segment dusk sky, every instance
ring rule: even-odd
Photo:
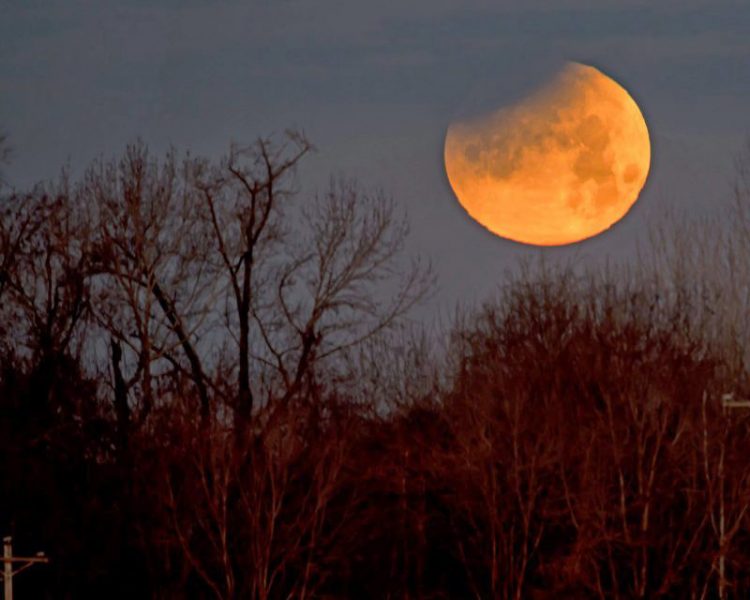
[[[556,258],[619,259],[631,256],[646,227],[669,207],[685,209],[688,215],[714,214],[730,195],[732,163],[750,129],[750,4],[714,2],[596,2],[521,3],[424,1],[345,2],[341,1],[229,1],[44,2],[6,1],[0,26],[0,129],[8,132],[14,155],[6,176],[18,188],[56,175],[66,163],[76,173],[96,157],[117,155],[127,143],[140,137],[159,153],[169,146],[217,157],[233,141],[244,142],[293,127],[303,129],[318,150],[300,169],[300,184],[307,192],[324,187],[331,174],[355,177],[369,188],[382,187],[407,209],[413,226],[410,250],[431,257],[439,278],[438,304],[446,309],[458,300],[483,299],[519,257],[543,254]],[[569,60],[595,66],[627,88],[646,117],[652,144],[651,173],[639,201],[624,220],[599,237],[566,247],[541,250],[495,237],[469,218],[456,201],[446,179],[441,155],[447,127],[456,117],[517,100],[542,83]]]
[[[0,0],[0,526],[3,598],[185,598],[198,600],[589,599],[750,599],[750,1],[741,0]]]

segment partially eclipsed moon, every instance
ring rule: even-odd
[[[650,164],[650,142],[646,123],[636,103],[624,88],[595,68],[570,62],[549,85],[517,104],[472,119],[451,124],[445,140],[444,157],[447,176],[460,203],[473,218],[497,235],[524,243],[539,245],[560,245],[576,242],[601,233],[622,218],[635,202],[646,181]]]

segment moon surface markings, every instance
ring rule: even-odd
[[[576,242],[601,233],[622,218],[637,199],[648,175],[650,163],[650,144],[647,126],[638,106],[624,88],[595,68],[570,62],[551,83],[518,104],[450,125],[445,139],[444,158],[448,179],[460,203],[471,216],[495,234],[521,242],[539,245],[560,245]]]

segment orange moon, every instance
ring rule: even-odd
[[[612,79],[593,67],[569,62],[550,83],[520,102],[467,120],[454,122],[448,128],[444,149],[445,168],[451,186],[460,203],[470,216],[498,236],[528,244],[549,246],[574,243],[599,234],[620,220],[636,201],[648,177],[651,153],[648,129],[639,107],[625,89]]]

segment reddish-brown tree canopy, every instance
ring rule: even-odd
[[[705,238],[657,237],[648,262],[635,269],[583,274],[540,266],[507,281],[500,296],[475,313],[463,315],[444,336],[403,332],[403,317],[430,287],[430,270],[398,258],[408,229],[391,200],[342,181],[298,209],[294,167],[311,148],[303,136],[236,147],[219,163],[171,154],[158,161],[136,144],[117,161],[96,163],[83,177],[4,196],[0,221],[0,514],[18,549],[45,550],[53,562],[17,585],[21,596],[247,598],[600,598],[747,597],[750,592],[748,537],[750,412],[731,402],[747,397],[746,285],[740,252],[748,240],[741,186],[734,228],[709,253]],[[726,294],[716,285],[735,276]]]

